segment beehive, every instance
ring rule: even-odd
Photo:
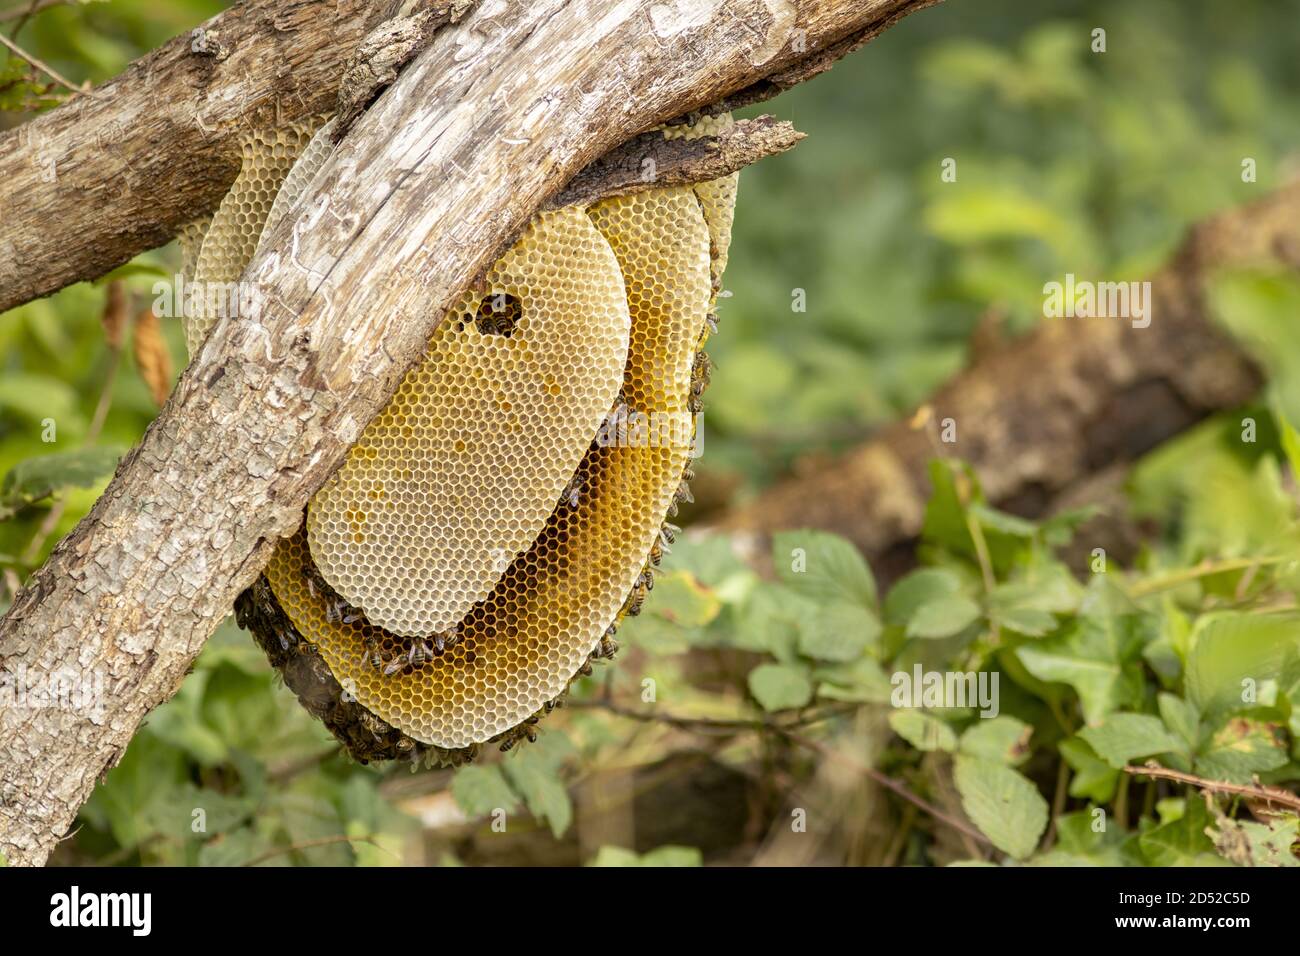
[[[658,558],[663,522],[680,496],[691,453],[709,314],[730,232],[734,182],[658,189],[541,215],[489,273],[486,287],[466,296],[438,326],[425,361],[408,375],[389,406],[371,423],[338,472],[308,504],[303,528],[276,549],[260,587],[241,597],[241,617],[280,667],[294,654],[317,655],[328,669],[326,696],[359,704],[367,731],[357,731],[355,718],[309,700],[299,682],[290,684],[358,757],[395,756],[412,749],[462,757],[490,739],[512,743],[559,697],[592,657],[612,653],[611,634],[624,613],[635,613],[652,580],[648,560]],[[302,164],[324,161],[313,145]],[[357,744],[368,735],[383,745]]]

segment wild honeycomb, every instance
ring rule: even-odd
[[[581,209],[570,207],[541,215],[487,274],[486,288],[466,295],[434,333],[425,361],[407,375],[388,406],[364,431],[343,466],[310,501],[306,535],[317,569],[342,598],[363,611],[370,622],[404,637],[449,636],[474,605],[488,597],[510,562],[536,539],[619,391],[628,352],[629,316],[622,275],[609,245]]]
[[[738,187],[739,172],[721,178],[696,184],[693,188],[699,199],[710,234],[712,246],[712,272],[715,288],[719,285],[727,263]],[[734,118],[728,113],[703,115],[694,124],[669,125],[662,128],[666,139],[690,139],[714,135],[735,125]]]
[[[385,759],[425,745],[444,759],[466,759],[480,742],[503,738],[508,747],[596,656],[612,653],[611,635],[622,616],[638,611],[667,535],[660,525],[682,497],[707,361],[700,352],[729,239],[735,180],[645,192],[543,215],[489,273],[486,287],[466,296],[438,327],[425,362],[413,370],[328,484],[310,501],[303,527],[276,549],[261,584],[240,597],[241,618],[289,679],[293,660],[313,661],[314,691],[293,680],[294,691],[361,759]],[[314,145],[285,185],[311,179]],[[621,341],[612,332],[614,312],[623,318]]]
[[[258,240],[258,250],[272,230],[301,196],[333,150],[332,136],[335,123],[332,119],[320,127],[302,149],[275,196],[273,203]]]
[[[206,290],[184,315],[187,346],[191,354],[195,352],[224,308],[228,308],[231,297],[221,292],[221,286],[237,282],[255,250],[278,191],[298,156],[311,137],[311,131],[308,127],[293,126],[278,130],[255,131],[242,144],[241,169],[203,234],[194,265],[193,281],[200,290]]]

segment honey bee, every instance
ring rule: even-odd
[[[566,504],[572,510],[576,510],[579,505],[580,496],[583,486],[582,478],[580,474],[575,474],[573,478],[569,481],[561,495],[561,502]]]
[[[636,616],[640,614],[643,605],[646,597],[646,591],[641,587],[634,588],[625,605],[625,613],[629,616]]]

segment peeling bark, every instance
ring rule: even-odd
[[[205,639],[265,564],[275,540],[296,530],[304,507],[420,355],[446,308],[542,204],[586,165],[630,137],[752,85],[919,3],[903,0],[535,0],[529,3],[483,0],[459,26],[441,31],[356,124],[244,274],[256,289],[250,314],[215,327],[139,446],[124,459],[103,498],[54,552],[0,623],[0,668],[38,672],[64,665],[104,675],[103,712],[8,707],[0,711],[0,848],[14,864],[40,864],[71,822],[99,776],[114,764],[148,711],[174,693]]]

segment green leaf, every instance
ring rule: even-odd
[[[1199,715],[1193,706],[1175,695],[1161,692],[1158,696],[1158,707],[1165,726],[1183,742],[1188,752],[1196,748],[1199,738]]]
[[[960,577],[951,571],[937,568],[924,568],[910,573],[898,581],[890,590],[885,600],[883,609],[886,622],[892,625],[906,627],[921,606],[958,593],[962,583]]]
[[[795,668],[779,664],[763,664],[750,671],[748,677],[748,686],[755,699],[768,712],[799,708],[807,705],[812,698],[813,687],[807,676]]]
[[[283,860],[313,866],[341,866],[354,864],[355,856],[348,842],[337,838],[347,836],[344,823],[333,803],[320,794],[291,792],[282,794],[275,798],[274,805],[279,809],[282,822],[292,844],[302,846]],[[307,845],[326,840],[334,841],[315,845]]]
[[[1064,760],[1075,772],[1071,780],[1068,792],[1070,796],[1090,800],[1098,804],[1109,803],[1117,790],[1120,773],[1099,757],[1087,743],[1076,736],[1059,742],[1058,748]]]
[[[990,614],[1001,626],[1031,637],[1041,637],[1057,628],[1057,614],[1069,614],[1077,611],[1082,595],[1082,590],[1066,566],[1056,561],[1046,561],[1036,565],[1024,575],[995,587],[989,597]]]
[[[567,735],[557,731],[548,731],[531,747],[518,749],[501,764],[505,775],[512,786],[524,799],[526,805],[536,819],[546,821],[557,839],[566,831],[572,819],[572,806],[567,787],[559,776],[564,762],[576,752]]]
[[[858,659],[879,636],[881,628],[878,620],[874,614],[862,606],[836,601],[821,608],[800,630],[798,645],[801,654],[824,661],[846,662]]]
[[[240,866],[256,858],[274,847],[263,838],[251,827],[243,827],[229,833],[219,835],[202,846],[198,854],[198,865],[204,867],[229,867]],[[289,853],[266,860],[268,865],[280,863],[289,858]]]
[[[1139,837],[1139,849],[1149,865],[1158,867],[1227,865],[1214,851],[1214,845],[1206,831],[1211,821],[1203,800],[1198,798],[1188,801],[1184,814],[1178,819],[1156,826]]]
[[[1001,715],[993,719],[978,719],[962,734],[959,750],[965,755],[982,758],[1014,766],[1021,764],[1028,758],[1030,751],[1029,742],[1034,729],[1028,724],[1010,715]]]
[[[1058,624],[1056,617],[1049,612],[1031,608],[1009,608],[991,612],[991,616],[1001,628],[1031,637],[1042,637],[1054,631]]]
[[[870,568],[858,550],[845,539],[829,533],[809,530],[778,532],[773,539],[772,551],[774,565],[781,580],[798,593],[815,601],[843,601],[873,610],[877,604],[876,584]]]
[[[1239,821],[1221,815],[1218,830],[1211,829],[1210,836],[1216,849],[1226,859],[1240,866],[1300,867],[1300,860],[1291,848],[1300,841],[1300,819],[1294,815],[1273,817],[1268,823],[1243,820]]]
[[[660,575],[655,583],[654,601],[650,603],[651,613],[681,627],[692,628],[703,628],[715,619],[721,610],[722,604],[717,595],[688,572],[678,570]]]
[[[11,468],[0,482],[0,519],[65,487],[92,487],[114,471],[123,450],[115,446],[102,446],[45,455],[20,461]]]
[[[595,858],[589,865],[595,867],[702,867],[702,855],[699,849],[692,847],[669,845],[659,847],[643,855],[639,855],[631,850],[608,845],[601,847]]]
[[[61,429],[72,423],[79,424],[81,420],[77,408],[77,392],[71,385],[55,377],[41,374],[6,371],[0,382],[0,412],[9,411],[33,422],[38,423],[47,418],[53,418]]]
[[[263,738],[268,727],[275,726],[278,715],[275,697],[269,693],[266,675],[251,675],[230,663],[222,662],[209,673],[199,710],[203,723],[212,730],[228,750],[232,748],[254,749]]]
[[[888,720],[892,730],[918,750],[951,752],[957,748],[957,737],[952,728],[945,722],[922,711],[908,708],[892,710],[889,715]]]
[[[1057,846],[1053,851],[1034,857],[1030,862],[1037,866],[1122,866],[1131,864],[1123,847],[1124,835],[1118,827],[1095,828],[1093,810],[1082,810],[1076,812],[1064,814],[1057,821]]]
[[[1145,636],[1153,631],[1153,621],[1146,616],[1126,615],[1119,617],[1080,617],[1059,634],[1016,648],[1015,653],[1028,672],[1039,680],[1068,684],[1078,693],[1087,723],[1096,724],[1108,713],[1121,707],[1138,705],[1142,698],[1143,680],[1140,658]]]
[[[1032,853],[1047,825],[1049,812],[1047,802],[1027,778],[1001,763],[976,757],[959,755],[955,758],[954,777],[966,814],[996,847],[1016,859],[1024,859]]]
[[[906,628],[907,636],[928,639],[935,639],[949,637],[959,633],[979,619],[981,612],[980,607],[972,600],[962,595],[957,594],[943,597],[919,607]]]
[[[972,470],[964,464],[936,459],[930,462],[928,471],[933,491],[927,504],[923,524],[922,535],[925,540],[957,553],[970,554],[973,550],[973,544],[966,521],[965,510],[967,504],[982,500],[978,482]]]
[[[850,663],[826,665],[815,669],[814,678],[818,681],[817,696],[827,699],[860,702],[886,703],[891,697],[891,682],[877,661],[867,656],[863,656]]]
[[[1014,537],[1033,538],[1037,532],[1037,525],[1031,521],[993,508],[981,502],[976,502],[970,506],[969,511],[984,529],[1003,533]]]
[[[457,770],[452,781],[451,791],[457,804],[468,816],[476,818],[492,814],[497,808],[511,814],[520,807],[520,799],[506,779],[500,766],[470,765]]]
[[[1113,768],[1120,770],[1134,759],[1165,753],[1186,753],[1185,743],[1167,730],[1163,722],[1153,715],[1130,713],[1112,713],[1101,725],[1083,728],[1078,735],[1091,746],[1094,751]]]
[[[1236,783],[1250,783],[1254,775],[1282,767],[1289,761],[1287,736],[1281,725],[1243,717],[1228,717],[1213,731],[1209,739],[1197,753],[1195,761],[1195,772],[1204,777]]]
[[[1275,681],[1281,686],[1292,686],[1300,676],[1300,616],[1292,614],[1251,615],[1229,612],[1204,616],[1193,631],[1185,681],[1187,698],[1204,716],[1213,717],[1253,707],[1249,695],[1267,681]]]

